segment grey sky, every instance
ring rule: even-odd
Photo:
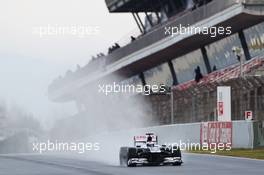
[[[130,14],[109,14],[105,4],[103,0],[0,0],[0,36],[1,40],[0,45],[0,97],[23,106],[27,111],[32,112],[35,116],[44,121],[48,121],[51,117],[67,114],[65,107],[49,102],[47,96],[47,88],[49,83],[58,76],[65,73],[67,69],[75,69],[76,64],[85,65],[89,60],[91,56],[101,51],[106,51],[107,47],[121,38],[130,37],[129,33],[137,28]],[[99,27],[99,34],[81,38],[73,36],[45,36],[41,38],[32,32],[34,28],[48,25],[59,26],[86,25]]]

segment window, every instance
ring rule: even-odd
[[[251,57],[255,57],[259,55],[264,54],[264,22],[245,30],[244,31],[244,32],[246,40],[249,50]]]
[[[147,84],[150,85],[159,85],[163,84],[167,86],[171,86],[173,84],[173,80],[171,72],[169,68],[169,67],[168,63],[164,63],[145,72],[144,73],[145,79]]]
[[[194,69],[195,70],[197,66],[200,66],[201,72],[203,75],[207,73],[205,64],[204,63],[202,54],[200,49],[198,50],[197,50],[185,55],[178,58],[176,58],[172,61],[176,74],[177,78],[179,83],[181,83],[194,79],[195,75]]]
[[[237,33],[233,35],[228,37],[211,44],[207,46],[206,47],[208,57],[211,67],[216,66],[217,70],[218,69],[224,68],[233,64],[238,63],[238,61],[236,56],[233,52],[232,49],[234,46],[243,48],[242,47]]]

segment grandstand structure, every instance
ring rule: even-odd
[[[211,73],[207,75],[198,83],[193,80],[172,87],[173,97],[174,95],[173,106],[173,116],[171,116],[171,105],[170,94],[163,94],[163,96],[159,94],[152,94],[149,99],[153,105],[153,116],[159,116],[160,124],[183,123],[213,121],[217,121],[217,86],[232,86],[231,94],[232,100],[231,104],[232,106],[232,120],[244,120],[244,111],[252,111],[254,115],[254,120],[264,120],[263,111],[264,113],[264,79],[263,75],[264,62],[264,58],[255,58],[246,62],[243,66],[244,77],[240,77],[240,66],[237,64],[231,66]]]
[[[171,89],[171,93],[159,94],[153,94],[145,97],[147,101],[152,107],[152,115],[162,124],[208,121],[216,120],[216,87],[222,85],[232,86],[232,120],[244,119],[244,110],[252,110],[256,120],[263,120],[264,102],[263,98],[264,90],[263,86],[264,80],[263,76],[264,52],[264,1],[260,0],[190,0],[105,0],[110,13],[131,13],[141,34],[128,44],[117,49],[110,53],[96,59],[74,72],[68,72],[65,76],[55,79],[49,87],[49,98],[56,102],[75,101],[78,106],[82,106],[88,97],[86,91],[87,87],[94,86],[99,82],[110,81],[115,81],[137,85],[157,85],[164,84]],[[166,35],[166,29],[182,25],[203,28],[221,27],[225,28],[230,27],[232,33],[213,36],[197,33],[170,35]],[[197,83],[194,79],[195,75],[194,70],[198,65],[204,78]],[[232,50],[234,46],[242,49],[244,55],[239,60]],[[242,64],[242,70],[239,63],[243,60]],[[245,75],[241,77],[241,70]],[[173,100],[170,99],[173,93]]]

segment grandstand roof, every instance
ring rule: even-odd
[[[161,4],[166,2],[170,0],[161,0],[163,1],[155,0],[105,0],[107,6],[110,12],[148,12],[159,11],[162,5]]]

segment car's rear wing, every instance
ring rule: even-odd
[[[152,142],[156,144],[158,143],[158,137],[155,135],[151,133],[148,133],[145,135],[134,136],[134,145],[136,146],[142,144],[146,144],[148,142]],[[151,140],[150,138],[151,136]]]

